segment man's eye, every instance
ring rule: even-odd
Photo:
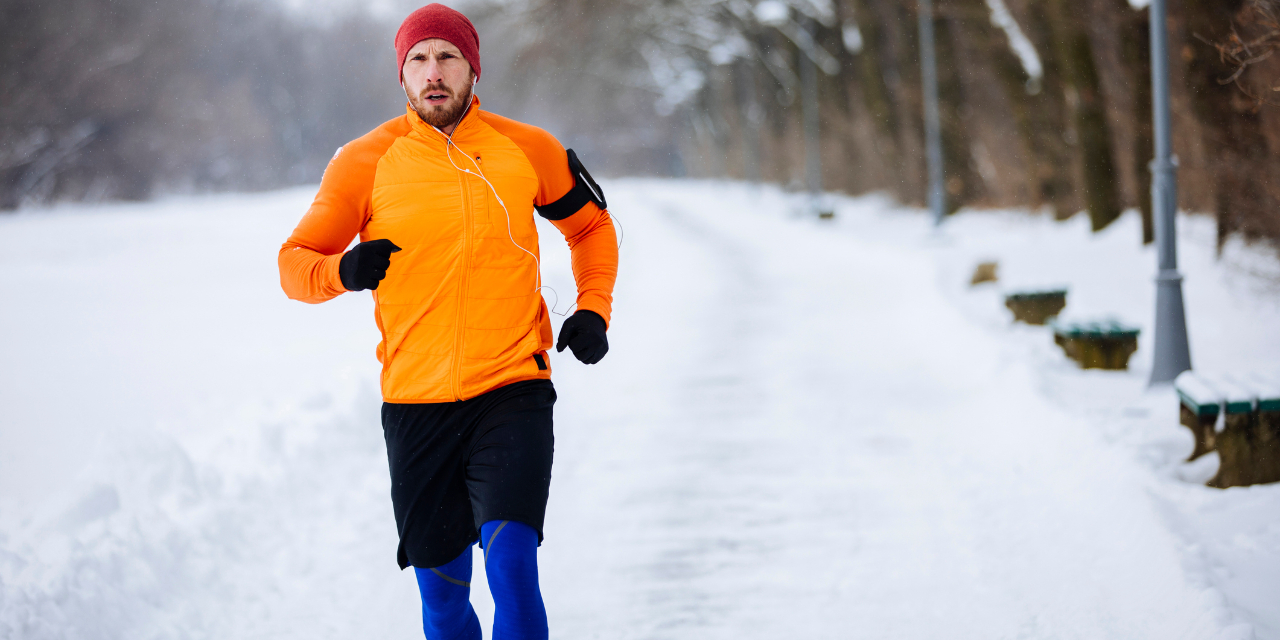
[[[443,59],[451,59],[455,57],[454,55],[448,53],[444,53],[439,56]]]
[[[426,57],[422,54],[418,54],[411,58],[411,60],[418,61],[422,61],[426,59]]]

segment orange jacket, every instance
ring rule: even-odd
[[[388,238],[403,250],[392,255],[387,275],[374,293],[376,322],[383,337],[376,351],[382,365],[381,388],[386,402],[425,403],[464,400],[513,382],[551,377],[546,353],[553,344],[547,307],[538,291],[538,268],[530,254],[539,255],[533,208],[557,201],[574,186],[565,150],[553,136],[538,128],[480,110],[476,99],[453,133],[454,147],[446,154],[446,136],[422,121],[412,109],[339,149],[328,166],[315,201],[279,253],[281,284],[288,297],[310,303],[324,302],[345,292],[338,269],[341,256],[358,233],[361,241]],[[590,201],[574,214],[553,222],[569,241],[579,309],[594,311],[609,323],[617,263],[616,237],[608,213]],[[477,172],[476,164],[505,204],[506,214],[486,182],[459,169]]]

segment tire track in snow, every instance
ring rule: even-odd
[[[673,386],[673,401],[680,413],[671,441],[680,454],[677,466],[651,489],[661,524],[648,570],[651,574],[647,597],[655,609],[673,609],[680,614],[654,629],[666,632],[683,630],[704,633],[741,613],[726,599],[718,578],[722,572],[747,569],[743,566],[769,556],[773,545],[759,535],[758,528],[774,518],[768,476],[752,473],[751,463],[767,455],[767,442],[745,432],[768,403],[768,392],[757,374],[762,364],[754,346],[760,344],[766,285],[744,249],[674,204],[649,201],[663,223],[699,246],[715,265],[715,292],[705,297],[698,327],[701,343],[691,359],[698,364],[681,372]]]

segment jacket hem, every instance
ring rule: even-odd
[[[551,371],[540,371],[535,375],[528,375],[505,379],[499,383],[486,388],[476,393],[466,395],[460,400],[456,400],[450,397],[423,398],[419,397],[393,398],[383,395],[383,402],[391,404],[431,404],[455,402],[468,400],[511,384],[530,380],[551,379]]]

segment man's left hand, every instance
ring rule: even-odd
[[[557,352],[561,352],[568,346],[576,358],[585,364],[595,364],[605,356],[608,350],[608,343],[606,335],[606,324],[602,317],[593,311],[579,310],[563,322],[556,347]]]

